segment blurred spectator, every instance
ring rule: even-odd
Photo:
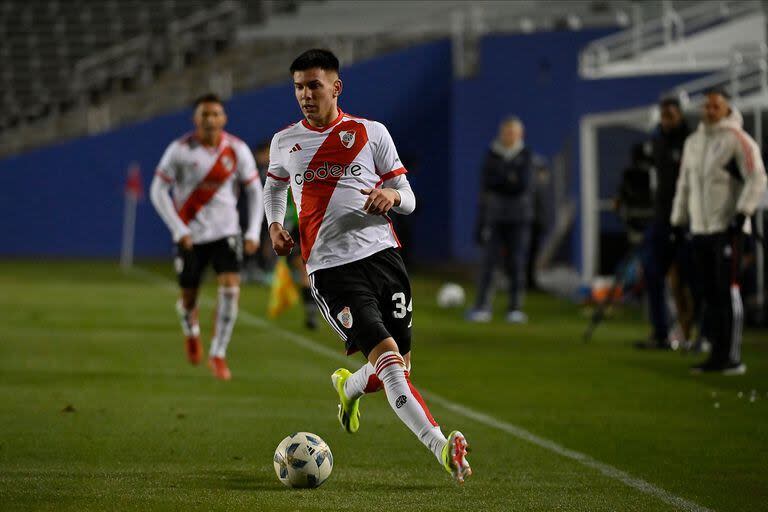
[[[642,259],[644,275],[647,288],[650,318],[653,329],[651,337],[647,342],[640,342],[636,346],[640,348],[675,350],[681,341],[670,335],[670,317],[667,304],[666,282],[667,274],[672,269],[673,295],[676,299],[679,318],[685,339],[690,339],[693,314],[690,296],[685,290],[685,280],[680,272],[691,266],[684,263],[683,247],[671,241],[672,228],[669,220],[679,172],[684,143],[690,132],[677,99],[667,98],[659,103],[660,121],[652,137],[652,163],[655,171],[652,188],[653,217],[645,232]]]
[[[725,92],[714,90],[706,93],[703,108],[703,118],[698,128],[686,141],[671,216],[671,222],[676,240],[682,238],[684,226],[689,225],[692,236],[696,277],[701,283],[706,330],[713,346],[708,361],[690,368],[693,373],[714,372],[730,375],[743,374],[747,370],[741,359],[741,335],[743,324],[743,308],[739,286],[742,243],[743,234],[751,229],[748,218],[753,214],[766,188],[766,173],[759,149],[755,142],[742,128],[743,121],[740,112],[731,107]]]
[[[650,143],[639,143],[633,145],[631,151],[631,163],[623,169],[615,201],[614,208],[626,227],[630,244],[636,246],[642,239],[642,234],[648,227],[654,217],[653,192],[654,172],[652,154],[652,147]]]
[[[476,302],[474,308],[468,312],[467,320],[485,323],[491,319],[492,296],[494,291],[493,279],[495,267],[502,262],[506,274],[508,286],[508,311],[505,319],[511,323],[526,323],[528,318],[522,310],[525,288],[525,273],[533,214],[532,173],[532,154],[524,141],[524,126],[520,119],[511,116],[500,124],[498,136],[493,142],[487,154],[481,171],[482,175],[478,217],[476,227],[476,241],[484,247],[484,252]]]

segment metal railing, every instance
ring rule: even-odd
[[[669,91],[667,95],[673,95],[679,97],[684,105],[698,105],[703,99],[705,92],[713,88],[723,88],[737,104],[741,98],[756,94],[763,94],[768,95],[768,45],[763,43],[747,47],[735,48],[732,54],[730,64],[726,69],[680,85]]]
[[[103,85],[111,77],[126,74],[135,74],[143,66],[150,64],[149,59],[152,37],[148,34],[142,34],[124,42],[83,58],[75,63],[74,70],[73,93],[78,94],[91,88]]]
[[[719,24],[762,11],[761,2],[756,0],[742,0],[738,1],[709,1],[697,3],[688,7],[676,9],[670,1],[661,2],[661,16],[649,21],[643,21],[643,6],[639,3],[634,5],[632,26],[628,29],[592,42],[580,54],[580,73],[586,77],[599,77],[603,67],[615,62],[635,57],[650,50],[671,45],[701,31]]]

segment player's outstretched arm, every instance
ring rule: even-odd
[[[164,179],[160,175],[155,175],[150,188],[150,199],[158,213],[171,232],[174,242],[181,243],[187,248],[186,245],[191,245],[190,231],[188,227],[179,216],[174,206],[169,193],[171,184]]]
[[[276,254],[283,256],[289,255],[292,249],[295,244],[288,231],[284,229],[283,224],[285,217],[287,205],[287,198],[288,182],[274,178],[269,174],[264,187],[263,195],[264,199],[264,206],[269,229],[269,233],[273,248]]]

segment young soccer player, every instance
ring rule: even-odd
[[[187,359],[193,364],[199,364],[202,358],[197,302],[200,283],[204,271],[210,262],[217,274],[218,288],[214,333],[209,352],[209,365],[214,376],[222,380],[231,380],[231,372],[226,361],[226,352],[238,313],[240,269],[243,251],[234,188],[236,178],[240,181],[248,198],[250,222],[244,245],[245,254],[253,254],[258,248],[263,214],[262,187],[252,154],[245,143],[223,130],[227,119],[222,101],[216,95],[206,94],[194,103],[194,131],[172,142],[163,155],[151,186],[151,200],[172,234],[178,250],[175,262],[181,294],[177,304],[177,311],[186,340]],[[173,188],[173,201],[168,193]]]
[[[409,214],[415,209],[415,199],[391,137],[386,128],[380,123],[345,114],[336,105],[342,90],[338,60],[330,51],[314,49],[301,54],[290,67],[297,101],[304,116],[303,120],[277,133],[272,140],[269,169],[265,186],[265,207],[273,249],[280,255],[290,254],[295,242],[283,225],[286,207],[286,192],[289,184],[299,212],[299,227],[302,256],[306,262],[314,297],[324,318],[345,342],[347,354],[360,350],[369,361],[354,373],[342,368],[333,373],[332,382],[339,396],[339,421],[352,434],[359,429],[359,401],[364,394],[384,389],[390,405],[400,419],[436,457],[446,470],[461,484],[472,472],[466,459],[467,441],[460,431],[454,431],[446,438],[419,393],[410,381],[412,302],[410,282],[398,250],[399,244],[387,214],[392,209],[398,213]]]

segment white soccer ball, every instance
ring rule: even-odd
[[[439,288],[437,295],[437,303],[440,308],[451,308],[464,306],[465,300],[465,291],[461,286],[455,283],[445,283]]]
[[[283,439],[277,447],[273,459],[275,470],[279,480],[286,486],[294,488],[314,488],[319,486],[330,476],[333,465],[333,458],[330,448],[320,437],[315,434],[307,432],[299,432],[290,435]]]

